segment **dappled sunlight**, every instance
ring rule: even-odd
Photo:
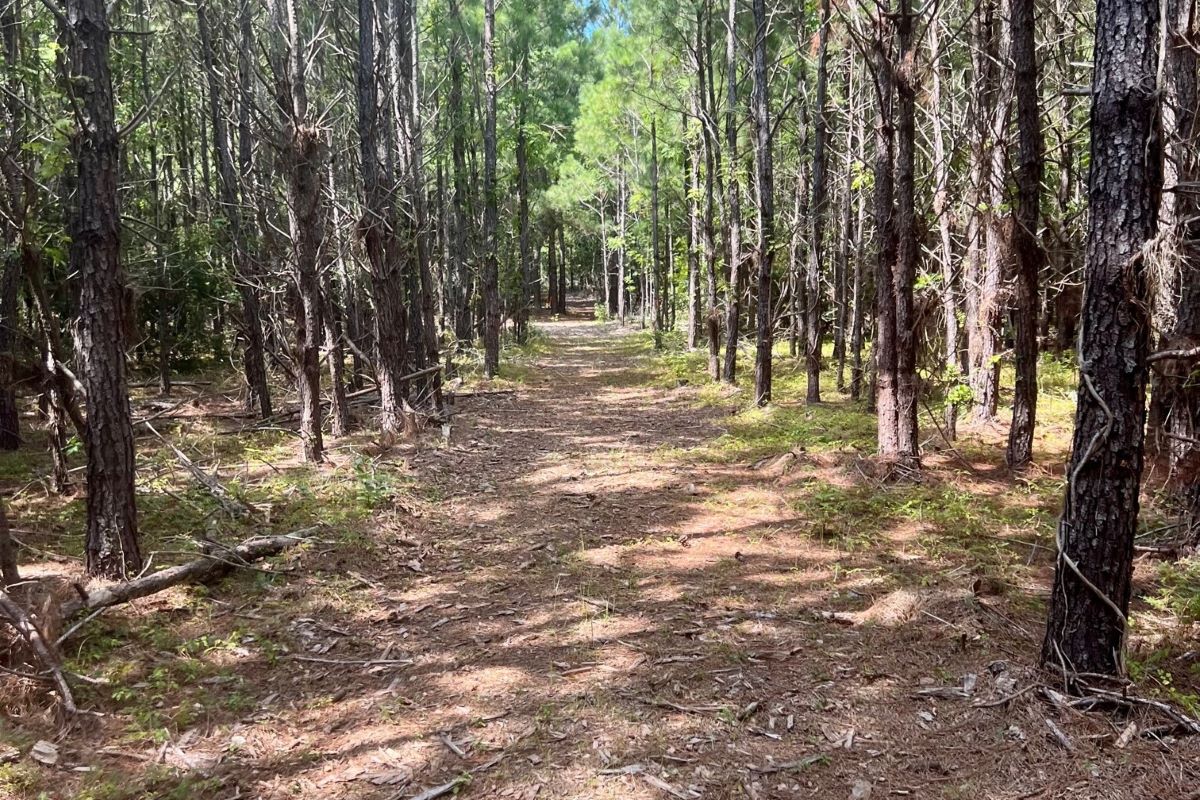
[[[948,452],[929,453],[922,483],[885,483],[867,454],[870,417],[844,398],[814,409],[792,404],[785,379],[778,409],[747,411],[745,393],[708,385],[673,366],[668,377],[643,336],[569,318],[540,322],[551,335],[513,395],[477,396],[459,405],[448,445],[436,435],[359,455],[373,440],[361,436],[320,470],[289,462],[293,442],[269,440],[228,456],[249,499],[271,506],[274,520],[322,520],[327,528],[316,543],[205,591],[177,589],[96,621],[72,658],[73,669],[142,686],[132,697],[93,687],[83,696],[107,713],[96,736],[134,755],[70,754],[111,774],[137,774],[166,740],[164,763],[261,799],[403,800],[470,772],[462,797],[651,800],[670,795],[645,774],[712,798],[755,797],[842,797],[860,776],[910,796],[936,796],[946,786],[1008,787],[1021,770],[1059,755],[1021,705],[972,706],[1011,691],[998,662],[1023,682],[1036,650],[1060,479],[1047,471],[1016,480],[962,442],[972,469]],[[1145,613],[1139,641],[1152,649],[1171,615]],[[155,484],[212,506],[165,469]],[[968,779],[953,767],[963,752],[990,754]],[[970,675],[977,684],[965,699],[919,695],[922,689],[950,692]],[[76,574],[73,565],[50,565],[29,574]]]
[[[450,699],[470,698],[474,702],[487,704],[489,700],[525,691],[536,682],[541,681],[541,676],[534,675],[527,669],[499,666],[482,666],[480,667],[464,667],[431,677],[428,681],[429,688]]]

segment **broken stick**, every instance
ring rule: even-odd
[[[49,674],[58,692],[68,714],[74,715],[77,711],[73,696],[64,676],[57,657],[46,642],[40,630],[19,603],[13,600],[4,590],[0,590],[0,611],[6,620],[15,630]]]
[[[164,569],[131,581],[98,588],[65,604],[63,608],[64,618],[69,618],[82,611],[90,611],[119,604],[150,595],[182,583],[196,583],[222,576],[239,566],[232,558],[247,562],[278,554],[287,548],[307,541],[307,536],[319,529],[315,526],[284,535],[253,537],[225,551],[222,558],[206,554],[186,563]]]

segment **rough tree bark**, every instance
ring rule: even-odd
[[[1041,658],[1043,665],[1064,671],[1068,679],[1079,673],[1121,675],[1131,586],[1133,549],[1138,513],[1143,457],[1148,338],[1146,270],[1143,248],[1156,231],[1161,176],[1156,143],[1159,2],[1155,0],[1098,0],[1091,114],[1091,150],[1088,195],[1090,212],[1086,250],[1086,285],[1079,358],[1081,379],[1064,509],[1058,532],[1059,553]]]
[[[948,375],[955,375],[958,370],[958,300],[955,277],[955,265],[951,234],[951,217],[949,196],[950,166],[943,128],[942,83],[943,60],[939,32],[939,19],[930,20],[928,31],[929,50],[933,61],[930,72],[931,81],[929,98],[932,132],[931,138],[935,183],[933,209],[938,228],[942,283],[941,296],[944,348],[943,363]],[[957,404],[947,399],[944,410],[944,431],[948,439],[955,440],[957,431]]]
[[[720,315],[716,264],[717,258],[715,239],[716,197],[716,173],[719,154],[710,98],[713,93],[710,66],[710,34],[711,16],[709,4],[705,3],[697,12],[697,35],[695,63],[697,75],[698,115],[702,125],[704,170],[704,213],[702,230],[705,262],[705,328],[708,345],[708,374],[715,383],[720,380]]]
[[[358,0],[359,39],[358,44],[357,93],[360,169],[364,195],[363,215],[358,227],[368,259],[369,290],[374,307],[375,371],[381,397],[381,429],[388,434],[398,434],[405,429],[405,413],[401,382],[405,369],[405,353],[407,342],[407,313],[404,297],[403,271],[399,251],[392,194],[385,181],[380,153],[381,133],[379,116],[378,57],[375,41],[376,9],[375,0]]]
[[[0,139],[0,173],[6,192],[6,202],[0,215],[0,243],[9,254],[0,261],[0,450],[16,450],[20,445],[19,415],[14,384],[14,349],[21,270],[20,243],[24,237],[25,177],[19,163],[24,135],[24,109],[20,101],[18,72],[20,22],[18,6],[16,0],[4,0],[0,8],[0,44],[6,76],[5,99],[0,106],[0,125],[7,134]]]
[[[896,23],[899,51],[895,71],[897,124],[896,129],[896,231],[898,243],[893,282],[895,313],[895,414],[898,443],[897,458],[913,467],[919,464],[919,435],[917,421],[919,382],[916,370],[916,321],[914,307],[914,289],[919,251],[915,205],[915,154],[916,148],[915,115],[917,84],[916,64],[917,46],[914,35],[914,14],[911,0],[900,0],[900,13]]]
[[[527,90],[529,70],[528,47],[522,54],[521,65],[522,87],[520,91],[517,112],[515,157],[517,168],[518,220],[518,252],[521,286],[516,324],[516,340],[524,344],[528,334],[528,321],[532,308],[536,306],[536,297],[530,297],[534,284],[532,265],[529,199],[529,176],[527,144],[525,95]]]
[[[726,89],[725,132],[727,153],[725,160],[729,170],[724,223],[729,276],[726,294],[726,347],[721,380],[734,384],[736,377],[736,363],[740,321],[742,252],[738,144],[738,99],[737,0],[729,0],[727,7],[726,28]]]
[[[774,340],[773,289],[772,274],[774,241],[773,170],[772,145],[767,59],[767,40],[769,32],[765,0],[753,0],[753,16],[755,28],[753,59],[752,111],[755,124],[756,187],[757,191],[757,260],[758,264],[757,329],[755,372],[755,403],[761,407],[770,403],[772,390],[772,351]]]
[[[1040,215],[1040,192],[1043,170],[1043,150],[1037,86],[1038,70],[1035,41],[1035,15],[1034,0],[1011,0],[1011,42],[1018,134],[1017,196],[1014,221],[1015,293],[1012,314],[1016,376],[1012,414],[1006,457],[1009,468],[1021,468],[1031,463],[1036,416],[1039,308],[1038,277],[1045,261],[1038,234]]]
[[[218,71],[206,2],[201,2],[196,10],[201,58],[206,77],[213,150],[217,166],[218,196],[222,215],[225,219],[233,252],[235,279],[241,306],[241,326],[244,339],[243,368],[247,388],[246,405],[248,409],[257,409],[264,420],[273,414],[266,368],[264,338],[259,290],[260,279],[242,218],[238,179],[234,164],[230,137],[222,100],[222,82]],[[244,131],[242,146],[248,158],[250,143]],[[248,51],[251,43],[243,35],[240,50]],[[240,52],[239,58],[249,59],[249,52]]]
[[[295,4],[291,0],[273,0],[271,10],[274,45],[270,50],[275,83],[275,100],[282,132],[280,164],[285,176],[294,289],[295,352],[297,386],[300,404],[300,431],[306,460],[316,462],[323,461],[320,391],[320,344],[322,332],[319,264],[326,226],[325,200],[322,185],[327,154],[323,135],[310,116],[306,78],[306,57],[300,46]]]
[[[820,372],[822,364],[823,304],[822,279],[825,268],[824,232],[828,195],[827,167],[828,113],[828,39],[830,23],[830,0],[821,0],[821,19],[818,31],[817,69],[814,106],[813,147],[811,174],[811,199],[809,211],[810,235],[807,269],[805,275],[805,354],[807,378],[806,403],[820,403]]]
[[[1004,266],[1010,255],[1010,239],[1004,207],[1007,203],[1006,182],[1007,143],[1006,134],[1012,83],[1010,71],[1000,66],[1009,39],[1008,0],[1001,0],[998,13],[995,2],[990,0],[976,13],[981,16],[980,31],[977,84],[981,110],[977,113],[982,125],[980,202],[976,207],[981,210],[982,261],[980,271],[973,282],[977,294],[973,331],[975,336],[970,379],[974,400],[972,420],[977,423],[989,423],[995,420],[999,398],[1000,342],[1004,305]]]
[[[68,216],[70,237],[69,269],[78,277],[80,288],[77,345],[81,360],[88,418],[85,439],[87,455],[87,484],[86,565],[88,574],[118,578],[135,575],[141,568],[134,483],[135,459],[124,346],[125,319],[129,311],[127,289],[121,263],[121,239],[118,182],[120,151],[109,62],[110,33],[104,0],[68,0],[65,7],[68,30],[68,85],[76,88],[77,128],[70,141],[76,167],[75,194]]]
[[[449,7],[453,28],[449,46],[450,73],[449,112],[452,116],[452,129],[451,140],[453,183],[452,215],[450,244],[453,264],[450,274],[453,278],[453,309],[455,338],[460,343],[470,343],[473,325],[471,314],[472,302],[471,271],[468,257],[470,230],[468,221],[472,219],[466,160],[466,121],[462,112],[464,105],[462,86],[463,74],[461,31],[462,27],[460,9],[457,0],[450,0]]]
[[[682,167],[684,196],[687,210],[686,243],[687,259],[687,308],[688,312],[686,338],[686,345],[689,350],[696,350],[702,334],[702,323],[699,250],[702,224],[698,194],[701,155],[698,138],[700,131],[692,126],[687,113],[682,122],[685,133],[685,148]],[[690,116],[696,120],[699,116],[697,90],[693,88],[689,94]]]
[[[897,411],[897,364],[895,276],[893,271],[898,251],[894,188],[895,160],[895,132],[893,127],[894,85],[891,53],[892,26],[889,1],[876,17],[872,59],[877,102],[875,129],[874,208],[876,247],[875,282],[876,327],[872,349],[877,377],[875,394],[878,451],[886,458],[895,458],[900,451]]]
[[[1200,180],[1200,157],[1196,146],[1200,128],[1197,54],[1192,45],[1196,22],[1194,3],[1189,0],[1169,0],[1163,34],[1166,38],[1162,74],[1164,79],[1162,112],[1165,144],[1164,189],[1159,210],[1160,242],[1156,258],[1159,267],[1155,282],[1155,324],[1161,333],[1156,349],[1161,351],[1184,350],[1200,345],[1200,255],[1197,251],[1200,198],[1189,188],[1175,189]],[[1194,548],[1200,546],[1200,385],[1197,359],[1165,359],[1155,362],[1155,386],[1169,467],[1169,489],[1180,512],[1186,544]]]
[[[497,230],[498,222],[496,112],[498,90],[495,57],[495,0],[484,0],[483,59],[485,102],[483,141],[484,155],[483,275],[484,325],[484,373],[489,379],[499,372],[501,314],[498,284]]]
[[[662,281],[662,267],[660,255],[660,229],[659,176],[657,124],[656,117],[652,117],[651,122],[651,254],[649,274],[651,278],[650,293],[653,339],[655,350],[662,348],[663,318],[662,305],[658,288]]]

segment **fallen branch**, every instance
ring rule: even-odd
[[[290,655],[292,659],[304,662],[350,666],[412,666],[415,662],[411,659],[347,659],[325,658],[313,656],[297,655]]]
[[[64,676],[57,658],[45,641],[40,630],[21,606],[4,591],[0,589],[0,612],[46,669],[53,681],[68,714],[74,715],[77,711],[73,696]]]
[[[214,382],[205,380],[196,381],[192,380],[176,381],[178,380],[170,380],[170,387],[204,387],[211,386]],[[128,384],[130,388],[159,388],[160,382],[156,380],[154,381],[141,381]]]
[[[173,452],[179,462],[193,477],[202,487],[206,489],[231,516],[238,518],[253,516],[253,510],[245,503],[236,497],[221,483],[198,466],[180,449],[164,437],[146,419],[140,422]]]
[[[447,392],[446,395],[455,400],[476,397],[497,396],[512,395],[516,394],[516,390],[510,389],[496,389],[492,390],[480,390],[460,392]]]
[[[1150,354],[1147,358],[1147,362],[1152,364],[1162,360],[1173,359],[1187,360],[1200,357],[1200,347],[1191,347],[1193,348],[1176,349],[1160,351]]]
[[[723,711],[729,707],[722,705],[682,705],[669,701],[651,697],[638,697],[637,700],[645,704],[660,708],[686,713],[704,714]]]
[[[750,765],[749,770],[761,774],[771,774],[794,771],[803,771],[815,765],[830,761],[830,756],[825,753],[818,753],[797,760],[761,766]]]
[[[1125,693],[1119,693],[1088,686],[1087,691],[1093,695],[1119,705],[1139,705],[1156,710],[1165,716],[1183,730],[1192,735],[1200,735],[1200,722],[1175,708],[1168,703]]]
[[[450,793],[469,779],[464,774],[442,785],[431,788],[413,796],[410,800],[432,800]],[[399,800],[403,795],[403,793],[399,793],[392,796],[389,800]]]
[[[247,562],[278,554],[287,548],[307,541],[307,535],[315,531],[315,526],[284,535],[255,537],[247,540],[228,550],[220,557],[204,554],[194,560],[130,581],[96,589],[63,605],[63,618],[69,618],[82,611],[90,611],[123,603],[153,594],[182,583],[197,583],[223,576],[238,566],[231,558]]]

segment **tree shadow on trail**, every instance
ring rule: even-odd
[[[1002,705],[975,707],[1028,686],[1040,631],[1038,601],[1049,554],[978,535],[1007,504],[989,510],[952,485],[889,488],[866,482],[847,456],[800,457],[787,474],[687,457],[723,433],[722,411],[696,408],[689,394],[629,382],[638,351],[611,328],[571,318],[544,324],[555,344],[530,386],[512,397],[474,398],[460,405],[448,445],[413,450],[405,458],[437,500],[414,512],[401,506],[379,515],[368,536],[315,547],[293,558],[288,576],[241,575],[202,598],[173,594],[143,610],[154,615],[175,604],[169,638],[147,636],[97,652],[92,667],[124,654],[160,662],[132,677],[133,690],[162,696],[120,700],[97,692],[90,700],[113,715],[64,739],[64,761],[94,765],[113,787],[143,785],[159,761],[211,780],[181,796],[201,798],[408,798],[462,776],[458,796],[484,798],[847,797],[856,783],[870,783],[876,796],[1020,797],[1070,786],[1088,798],[1164,797],[1198,775],[1195,743],[1185,741],[1163,754],[1138,741],[1116,755],[1101,721],[1064,720],[1079,750],[1066,755],[1043,733],[1049,711],[1028,695]],[[131,709],[161,712],[166,744],[129,740]],[[117,634],[125,622],[97,623],[96,635]],[[206,706],[189,718],[177,713],[195,703]]]

